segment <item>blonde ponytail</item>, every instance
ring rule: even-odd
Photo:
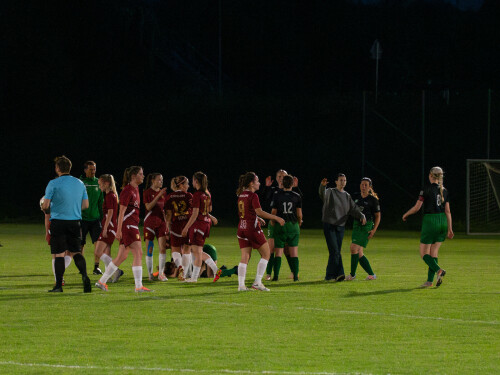
[[[430,173],[431,177],[438,180],[438,184],[440,191],[442,202],[444,202],[444,192],[443,194],[444,188],[444,184],[443,186],[444,178],[444,173],[442,168],[438,166],[434,166],[436,167],[431,168]]]

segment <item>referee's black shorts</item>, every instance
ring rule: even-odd
[[[82,246],[86,244],[86,238],[88,233],[89,233],[93,244],[94,243],[98,240],[98,239],[101,233],[102,229],[100,220],[88,221],[83,220],[81,221],[82,229],[82,237],[81,244]]]
[[[58,254],[67,250],[71,252],[81,252],[81,227],[80,220],[62,220],[52,219],[50,225],[50,230],[51,234],[50,245],[52,254]]]

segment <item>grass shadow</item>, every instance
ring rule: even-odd
[[[413,287],[415,288],[396,289],[380,290],[368,292],[363,292],[351,291],[347,293],[347,294],[343,296],[344,298],[363,297],[375,295],[381,295],[397,293],[403,293],[410,292],[416,290],[420,290],[423,288],[417,287]]]

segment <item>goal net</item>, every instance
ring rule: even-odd
[[[500,160],[472,160],[468,159],[467,165],[467,234],[500,234]]]

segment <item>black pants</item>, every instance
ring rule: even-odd
[[[324,233],[329,253],[328,263],[326,270],[325,280],[329,280],[334,279],[341,275],[344,275],[344,271],[341,254],[341,248],[345,230],[345,226],[338,226],[326,223],[322,223],[324,224]]]

